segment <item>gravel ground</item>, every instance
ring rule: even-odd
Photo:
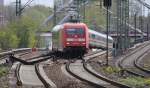
[[[8,72],[10,68],[11,67],[5,66],[0,66],[1,67],[1,71],[0,82],[0,88],[9,88],[9,83]],[[2,69],[3,69],[3,70],[2,71]],[[4,71],[4,69],[5,69],[5,70]]]
[[[48,77],[55,83],[58,88],[96,88],[94,87],[93,87],[90,85],[84,82],[79,81],[75,80],[77,79],[71,78],[67,76],[61,71],[61,65],[62,67],[63,63],[56,63],[58,64],[54,63],[52,64],[54,65],[48,65],[44,67],[44,69]]]
[[[149,69],[150,71],[150,52],[148,52],[148,53],[141,61],[140,65],[141,65],[147,69]]]
[[[106,62],[106,60],[104,56],[100,57],[98,57],[90,61],[89,63],[93,68],[93,69],[102,75],[103,75],[110,78],[111,79],[116,80],[117,82],[119,74],[120,73],[113,73],[111,74],[104,71],[104,68],[108,67],[104,65]],[[109,58],[109,65],[113,67],[114,67],[115,64],[113,64],[117,61],[115,60],[117,59]]]
[[[9,88],[9,82],[8,75],[0,77],[0,88]]]

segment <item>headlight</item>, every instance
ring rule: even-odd
[[[71,43],[66,43],[69,45]]]

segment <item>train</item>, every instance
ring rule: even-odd
[[[99,49],[105,50],[107,46],[106,45],[107,39],[107,35],[96,31],[92,30],[89,29],[89,48],[92,49],[94,48]],[[113,48],[113,38],[110,36],[108,36],[108,48],[111,49]]]
[[[68,54],[69,53],[73,53],[73,54],[77,53],[81,55],[85,54],[90,49],[95,48],[106,49],[106,35],[95,31],[90,29],[89,29],[87,25],[83,23],[63,23],[65,24],[57,25],[52,29],[52,50],[55,51],[60,52],[64,52]],[[108,43],[109,47],[107,48],[113,48],[113,38],[109,36],[108,39],[109,42]]]

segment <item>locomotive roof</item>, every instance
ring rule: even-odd
[[[89,29],[89,32],[96,35],[106,38],[107,38],[106,34],[103,34],[99,32]],[[113,38],[109,36],[108,35],[108,39],[114,40],[113,39]]]
[[[56,32],[60,30],[61,28],[62,30],[64,26],[86,26],[86,24],[82,23],[64,23],[66,24],[56,25],[52,30],[52,32]]]
[[[60,30],[61,29],[63,29],[63,25],[56,25],[52,30],[52,32],[56,32]]]
[[[71,24],[80,25],[85,25],[83,26],[87,25],[83,23],[66,23],[63,25],[73,25]]]

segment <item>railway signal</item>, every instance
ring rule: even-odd
[[[112,0],[104,0],[103,6],[104,5],[106,7],[111,7],[112,3]]]
[[[109,24],[109,8],[110,8],[112,4],[112,0],[104,0],[104,5],[103,3],[104,7],[108,8],[107,9],[107,19],[106,17],[107,22],[106,26],[107,32],[106,31],[107,37],[107,41],[106,45],[107,49],[106,56],[106,65],[108,66],[109,65],[108,60],[108,36]]]

